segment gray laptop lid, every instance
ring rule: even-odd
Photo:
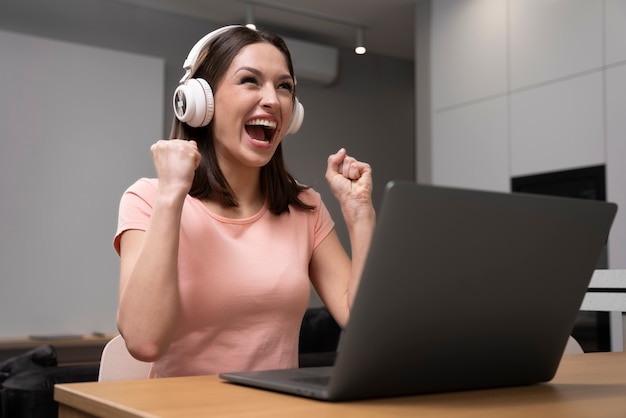
[[[221,377],[235,382],[329,400],[346,400],[520,385],[549,381],[554,375],[617,209],[616,205],[604,202],[523,194],[500,193],[416,185],[408,182],[390,182],[385,191],[372,244],[359,289],[334,368],[324,370],[333,374],[328,387],[315,391],[311,383],[305,383],[304,390],[286,382],[267,385],[265,374],[291,375],[295,372],[316,373],[314,369],[226,374]]]

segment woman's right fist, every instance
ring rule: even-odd
[[[174,190],[183,191],[186,195],[189,191],[194,178],[195,171],[199,164],[201,159],[201,155],[198,150],[197,143],[192,140],[185,140],[173,139],[171,140],[160,140],[152,145],[150,149],[153,161],[159,181],[159,187],[163,190]]]

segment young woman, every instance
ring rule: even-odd
[[[178,106],[170,140],[160,140],[150,148],[158,179],[140,179],[125,192],[121,200],[118,229],[114,244],[121,258],[118,327],[131,354],[139,360],[153,362],[151,376],[161,377],[276,368],[298,367],[298,330],[309,299],[310,282],[339,324],[346,324],[375,223],[375,215],[371,200],[372,179],[370,166],[347,155],[343,148],[328,158],[326,178],[341,207],[350,236],[351,258],[346,254],[335,232],[333,222],[318,193],[300,184],[290,175],[284,163],[281,142],[287,131],[294,132],[292,117],[301,119],[303,110],[295,97],[295,79],[290,54],[283,40],[275,35],[238,26],[219,29],[199,49],[181,86],[200,81],[207,96],[207,119],[190,122],[185,114],[192,106],[190,92],[174,96]]]

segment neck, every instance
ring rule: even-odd
[[[261,209],[265,202],[265,196],[261,193],[260,178],[260,168],[253,168],[245,171],[237,170],[231,173],[224,170],[224,174],[233,192],[238,205],[237,207],[226,207],[216,202],[211,201],[207,202],[210,209],[222,216],[233,218],[244,218],[252,216],[257,213]]]

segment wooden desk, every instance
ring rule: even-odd
[[[210,417],[270,417],[275,418],[340,417],[344,418],[393,417],[525,417],[626,417],[626,353],[588,353],[564,356],[556,377],[551,383],[512,388],[462,392],[339,403],[316,401],[223,383],[217,376],[209,376],[113,382],[61,384],[55,387],[55,399],[60,403],[59,418],[98,417],[173,417],[179,418]]]

